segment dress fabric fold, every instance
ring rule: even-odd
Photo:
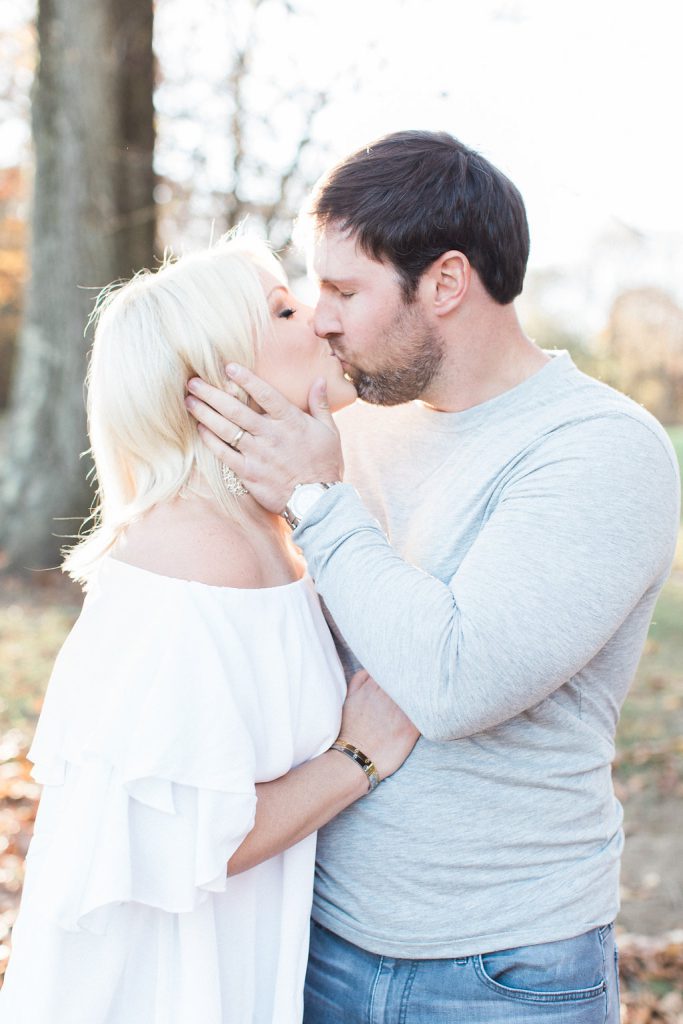
[[[227,877],[227,862],[255,824],[256,783],[271,781],[326,749],[337,735],[346,683],[310,578],[266,590],[222,588],[165,577],[106,558],[90,588],[81,614],[58,656],[29,756],[43,791],[26,866],[26,879],[5,984],[0,996],[0,1024],[281,1024],[300,1024],[315,854],[315,835],[239,876]]]

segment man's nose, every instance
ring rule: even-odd
[[[315,332],[319,337],[323,338],[342,333],[341,325],[337,316],[327,303],[321,301],[317,305],[314,311],[313,320],[313,327]]]

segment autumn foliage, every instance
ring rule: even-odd
[[[15,345],[20,323],[23,295],[27,274],[26,235],[26,189],[25,172],[16,167],[0,169],[0,408],[7,403],[9,384]]]

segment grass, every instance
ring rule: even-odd
[[[637,674],[622,711],[617,736],[617,759],[614,771],[615,782],[627,785],[637,774],[639,789],[660,789],[665,775],[668,789],[683,784],[683,660],[683,582],[677,573],[666,584],[659,598]],[[619,793],[622,798],[628,793]]]
[[[22,735],[27,740],[32,733],[40,710],[45,689],[56,654],[78,613],[80,606],[80,592],[65,580],[51,574],[41,577],[41,586],[30,586],[19,580],[9,579],[3,580],[0,607],[0,735],[10,732],[17,743]]]
[[[677,454],[678,459],[682,474],[683,474],[683,424],[671,427],[667,430]]]
[[[683,528],[682,524],[673,570],[659,597],[637,674],[622,711],[617,737],[617,759],[614,774],[617,791],[623,786],[621,797],[627,797],[629,790],[667,791],[683,793],[683,652]],[[668,429],[683,474],[683,425]]]

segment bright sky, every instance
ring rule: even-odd
[[[273,1],[262,6],[263,45],[258,59],[277,85],[291,82],[293,70],[312,89],[333,84],[334,99],[315,125],[333,160],[386,132],[408,127],[444,128],[480,150],[510,175],[526,198],[532,230],[532,264],[564,263],[577,257],[611,217],[643,231],[669,231],[683,235],[681,101],[683,97],[683,4],[672,0],[438,0],[293,0],[302,17],[286,18]],[[236,19],[245,0],[157,0],[157,15],[173,32],[176,43],[167,47],[167,58],[184,62],[192,74],[192,53],[199,54],[196,73],[221,74],[230,40],[241,29]],[[192,124],[192,108],[203,113],[212,97],[198,91],[184,130],[196,133],[196,146],[216,147],[212,160],[220,161],[220,144],[215,133],[203,133]],[[0,125],[0,162],[8,162],[19,137],[15,126]],[[356,91],[349,90],[347,69],[355,63],[362,86]],[[5,8],[0,24],[17,19]],[[17,0],[15,12],[28,1]]]
[[[312,79],[322,80],[330,63],[358,52],[362,39],[378,40],[374,67],[361,68],[367,83],[360,93],[339,99],[318,123],[340,156],[385,132],[407,127],[444,128],[483,153],[511,176],[526,198],[532,230],[532,263],[565,262],[612,216],[642,230],[683,231],[683,205],[680,194],[683,171],[683,137],[681,113],[683,94],[683,6],[676,0],[507,0],[347,0],[343,3],[315,2],[311,37],[301,41],[301,57],[313,52]]]

